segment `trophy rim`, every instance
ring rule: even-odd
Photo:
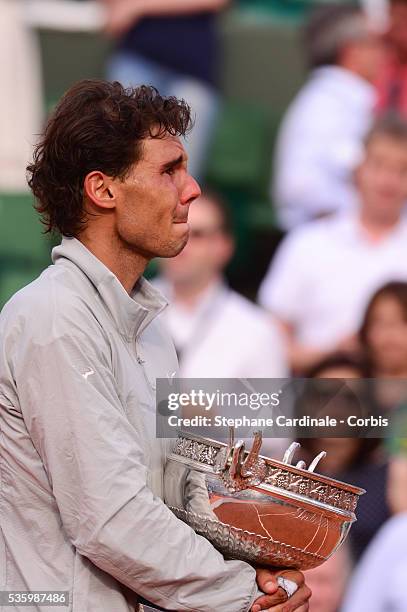
[[[312,472],[278,460],[259,454],[258,457],[264,461],[268,466],[284,470],[296,475],[308,478],[313,481],[319,482],[352,494],[360,496],[367,492],[365,489],[316,472]],[[219,450],[228,448],[228,444],[217,440],[183,431],[179,431],[177,440],[184,438],[200,443],[217,447]],[[199,465],[203,471],[216,474],[213,466],[204,463],[181,455],[172,450],[168,458],[178,460],[179,456],[186,460],[181,463],[189,464],[197,469]],[[262,488],[267,483],[261,483],[255,488]],[[245,454],[248,455],[250,451],[244,450]]]
[[[340,507],[332,506],[325,502],[315,499],[311,499],[306,496],[265,483],[257,485],[251,485],[247,487],[247,490],[255,491],[264,495],[272,495],[286,501],[288,500],[300,505],[306,510],[311,511],[317,508],[325,513],[330,515],[336,519],[340,518],[348,521],[352,523],[356,521],[356,516],[354,512],[350,510],[346,510]],[[174,461],[192,469],[200,470],[203,465],[190,459],[171,453],[166,460],[170,461]],[[210,466],[205,466],[201,473],[206,473],[216,477],[218,476]]]

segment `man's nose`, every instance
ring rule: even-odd
[[[182,196],[181,201],[182,204],[191,204],[195,200],[201,195],[201,189],[197,181],[189,174],[185,185]]]

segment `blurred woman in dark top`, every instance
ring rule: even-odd
[[[360,333],[360,340],[370,364],[372,374],[376,379],[376,395],[383,409],[390,411],[398,409],[395,421],[395,434],[393,438],[387,440],[387,446],[392,458],[389,470],[390,485],[389,490],[389,502],[393,512],[407,512],[407,506],[407,283],[396,281],[386,284],[373,295],[367,308]]]
[[[117,80],[126,85],[150,84],[158,88],[163,95],[174,95],[186,99],[191,106],[196,117],[195,126],[186,143],[189,156],[190,173],[200,179],[204,171],[205,161],[219,105],[218,84],[218,74],[220,55],[217,27],[217,14],[228,4],[230,0],[103,0],[107,8],[107,32],[116,38],[116,45],[108,66],[108,77],[112,80]]]
[[[370,364],[373,376],[388,379],[407,379],[407,282],[392,281],[388,283],[376,291],[369,303],[366,310],[360,333],[360,340]]]
[[[380,527],[390,516],[390,509],[387,501],[388,489],[388,462],[385,455],[381,439],[362,437],[358,437],[355,430],[355,437],[298,438],[302,448],[299,457],[309,464],[315,456],[325,449],[328,456],[319,463],[316,471],[364,488],[368,492],[359,499],[357,513],[357,521],[353,526],[350,533],[350,542],[353,559],[357,561],[372,538]],[[334,415],[336,409],[349,411],[358,415],[367,411],[375,413],[374,400],[370,395],[371,387],[368,383],[369,373],[367,364],[361,358],[343,353],[337,353],[320,362],[308,373],[310,378],[330,380],[319,380],[306,399],[306,406],[321,406],[317,410],[313,409],[312,416]],[[335,383],[344,383],[339,393],[323,406],[320,390]],[[303,411],[304,405],[301,401],[297,409]],[[342,404],[348,400],[348,407]],[[310,397],[315,393],[315,398]]]

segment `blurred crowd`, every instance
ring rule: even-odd
[[[206,181],[206,170],[222,107],[222,86],[219,71],[223,49],[219,25],[223,12],[239,8],[229,0],[0,0],[0,46],[3,56],[0,101],[0,193],[24,191],[26,162],[45,115],[37,28],[78,31],[99,31],[110,40],[110,54],[105,69],[105,77],[133,87],[143,83],[155,85],[163,94],[185,98],[193,108],[196,124],[186,143],[191,171],[202,183],[203,194],[190,210],[190,239],[184,251],[174,259],[160,261],[154,281],[171,302],[163,317],[175,341],[182,377],[275,378],[293,376],[314,378],[375,380],[373,400],[383,412],[406,412],[407,394],[407,0],[311,3],[300,30],[308,76],[282,117],[270,161],[270,217],[275,218],[281,241],[260,284],[256,304],[228,284],[228,267],[236,251],[234,202]],[[367,489],[360,502],[358,523],[353,527],[349,543],[321,567],[306,574],[313,593],[310,612],[406,612],[407,596],[404,587],[407,575],[407,418],[401,418],[397,437],[385,440],[373,438],[301,438],[303,458],[308,461],[322,450],[329,452],[320,471]],[[243,265],[255,275],[256,261],[245,261]]]

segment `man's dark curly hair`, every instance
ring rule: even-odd
[[[124,179],[132,165],[141,159],[143,154],[142,143],[146,137],[160,138],[167,134],[183,136],[191,129],[191,110],[185,101],[173,97],[163,98],[155,88],[147,86],[126,89],[118,82],[112,83],[100,80],[83,80],[74,85],[63,97],[48,121],[43,136],[34,151],[33,161],[27,168],[29,185],[36,199],[36,209],[40,213],[47,232],[58,231],[65,236],[76,237],[87,222],[84,207],[84,179],[89,172],[98,170],[111,177]]]

